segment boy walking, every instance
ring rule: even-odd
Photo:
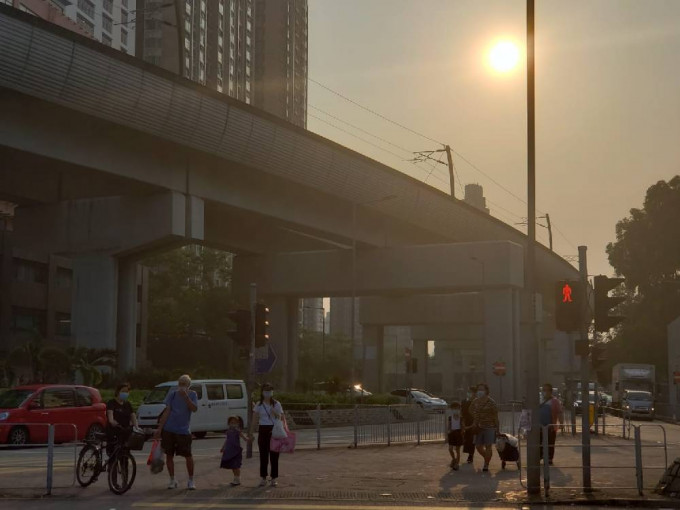
[[[461,405],[457,402],[453,402],[450,406],[449,415],[447,419],[448,423],[448,438],[449,452],[452,460],[450,466],[454,470],[458,470],[460,463],[460,448],[463,444],[463,436],[461,424]]]

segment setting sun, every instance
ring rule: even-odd
[[[493,46],[489,54],[489,58],[491,66],[493,69],[499,72],[507,72],[515,68],[519,60],[519,49],[514,43],[507,41],[502,41]]]

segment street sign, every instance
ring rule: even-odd
[[[676,371],[673,373],[674,381],[676,384],[680,383],[680,372]]]
[[[275,352],[272,347],[269,342],[266,347],[258,348],[255,354],[255,374],[265,374],[271,372],[275,364],[277,358]]]
[[[507,375],[506,374],[506,366],[505,362],[499,361],[496,362],[492,364],[493,370],[494,375],[501,376]]]

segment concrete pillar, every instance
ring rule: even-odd
[[[494,399],[505,402],[517,398],[516,388],[519,375],[517,368],[516,344],[518,340],[515,336],[515,331],[519,331],[519,315],[516,311],[514,292],[510,288],[500,290],[488,291],[484,292],[484,344],[485,358],[483,372],[487,383]],[[494,375],[492,365],[498,361],[505,362],[506,368],[506,375],[501,377]]]
[[[12,233],[6,230],[3,220],[0,218],[0,350],[8,350],[11,346],[11,337],[12,301],[12,268],[13,252],[11,240]]]
[[[276,365],[271,376],[267,374],[262,376],[262,380],[268,381],[272,380],[272,376],[278,380],[277,389],[293,391],[298,375],[299,311],[299,302],[298,298],[283,297],[267,298],[267,304],[270,310],[270,341],[277,358]]]
[[[137,295],[137,265],[135,261],[128,259],[121,259],[118,264],[117,323],[117,340],[118,368],[121,374],[135,369],[136,365]]]
[[[413,345],[412,356],[418,360],[417,373],[411,374],[412,387],[426,389],[428,351],[427,347],[428,343],[428,340],[413,339]]]
[[[116,259],[108,255],[92,255],[74,258],[73,264],[72,334],[75,340],[75,345],[103,349],[117,349],[116,333],[117,327],[117,319],[118,271]]]
[[[363,326],[362,336],[365,360],[363,366],[361,382],[363,387],[372,392],[382,392],[384,389],[384,370],[383,366],[384,344],[384,326]]]
[[[287,365],[286,370],[287,374],[286,383],[286,387],[288,391],[295,391],[296,385],[299,373],[298,347],[299,343],[299,300],[296,298],[286,298],[287,322]]]

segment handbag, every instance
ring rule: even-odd
[[[277,438],[272,435],[270,442],[270,450],[275,452],[284,453],[293,453],[296,445],[296,434],[288,429],[287,423],[284,414],[283,420],[276,420],[283,423],[282,425],[287,436],[283,438]]]
[[[272,438],[283,439],[287,437],[286,429],[284,427],[283,423],[281,419],[277,418],[272,419],[265,406],[265,411],[270,419],[273,421]]]

